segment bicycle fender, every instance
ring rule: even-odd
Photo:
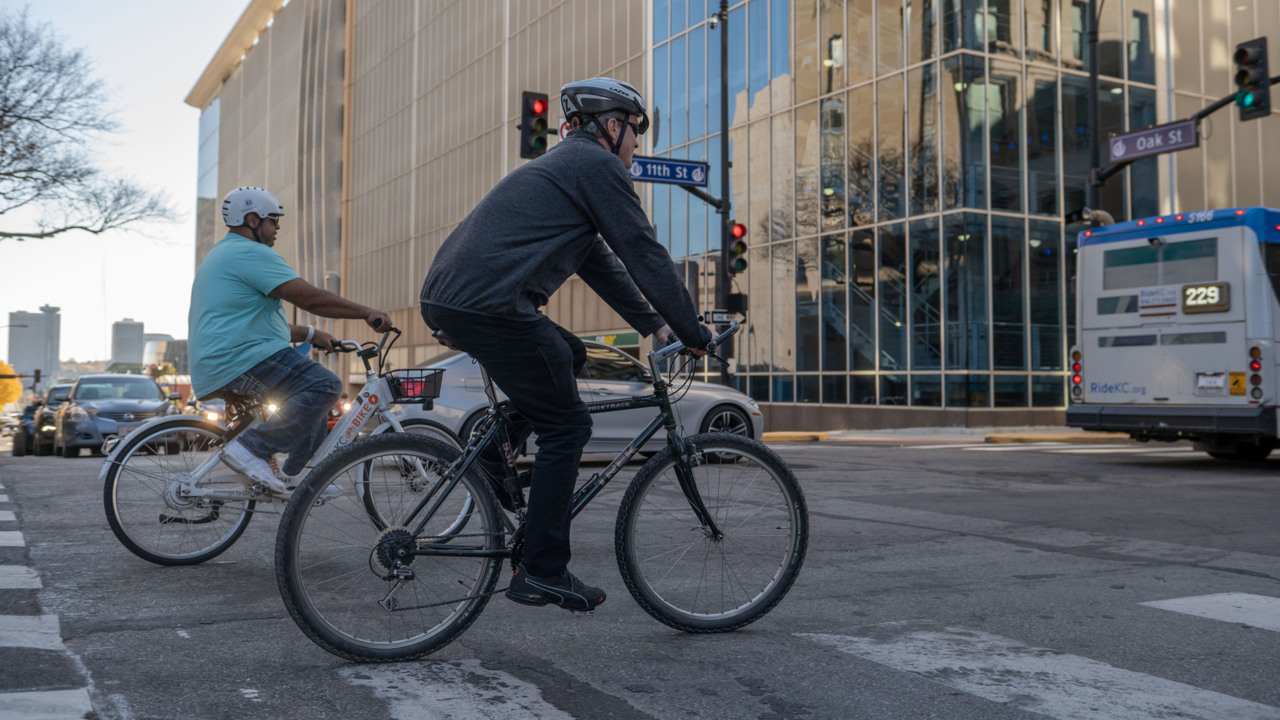
[[[187,423],[194,421],[209,426],[214,425],[206,420],[195,415],[186,415],[180,414],[156,417],[144,422],[124,437],[118,437],[111,450],[107,455],[98,476],[98,481],[104,481],[107,472],[122,450],[128,443],[128,439],[145,430],[149,432],[157,427]]]

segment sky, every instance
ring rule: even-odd
[[[182,102],[248,4],[248,0],[114,0],[36,0],[31,3],[0,0],[0,12],[12,13],[27,8],[31,22],[49,23],[66,47],[83,50],[95,67],[119,126],[117,132],[101,137],[89,147],[99,169],[126,176],[146,187],[164,192],[177,213],[172,222],[152,223],[130,231],[116,231],[95,235],[77,230],[43,240],[0,240],[0,325],[7,324],[9,311],[37,312],[42,305],[61,307],[60,358],[86,361],[109,359],[111,323],[127,318],[143,322],[145,332],[187,338],[187,312],[195,259],[195,205],[198,111]],[[8,359],[8,329],[0,329],[0,359]],[[18,222],[0,215],[0,229],[17,229]]]

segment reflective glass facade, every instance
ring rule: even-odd
[[[1065,355],[1074,334],[1071,289],[1076,227],[1065,226],[1061,216],[1084,205],[1089,163],[1087,51],[1080,0],[749,0],[730,5],[728,80],[732,215],[748,226],[749,269],[731,280],[732,290],[748,296],[747,328],[736,348],[737,385],[761,402],[956,408],[1061,408],[1064,404]],[[719,197],[719,33],[704,22],[718,1],[653,1],[653,104],[659,117],[653,154],[712,163],[710,194]],[[1155,124],[1157,95],[1152,17],[1154,0],[1108,0],[1100,26],[1102,135]],[[680,188],[652,187],[653,216],[660,237],[684,268],[702,307],[714,306],[720,216]],[[1158,174],[1152,159],[1114,177],[1100,192],[1100,205],[1119,220],[1160,212]]]

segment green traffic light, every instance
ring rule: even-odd
[[[1237,94],[1236,103],[1240,108],[1251,109],[1257,106],[1257,97],[1253,92],[1243,91]]]

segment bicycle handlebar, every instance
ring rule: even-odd
[[[344,353],[357,352],[362,351],[363,345],[355,341],[345,340],[334,340],[332,344],[333,349],[332,352],[340,352]],[[381,338],[376,345],[379,355],[390,339],[397,338],[401,335],[401,331],[393,326],[386,332],[382,334]]]
[[[714,354],[716,347],[726,339],[737,333],[740,328],[740,324],[736,321],[731,321],[728,329],[723,333],[713,338],[705,349],[711,354]],[[659,350],[652,351],[648,356],[654,360],[659,360],[687,349],[681,341],[677,341]]]

